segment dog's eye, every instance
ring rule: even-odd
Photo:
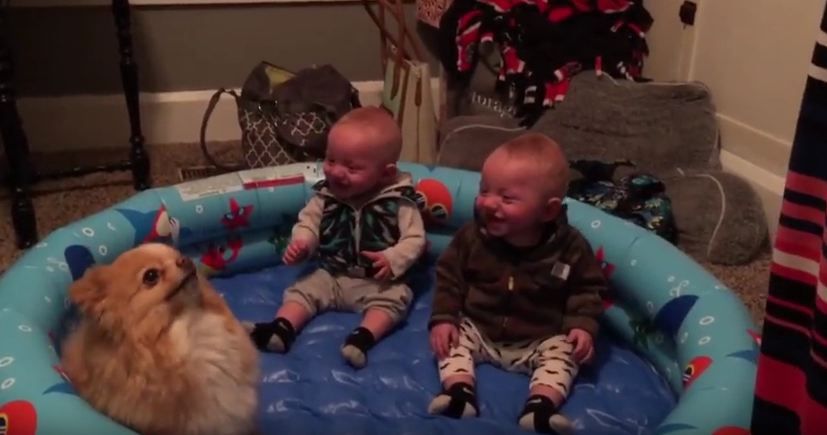
[[[158,283],[160,275],[158,269],[150,269],[144,272],[143,279],[143,283],[148,286],[153,286]]]

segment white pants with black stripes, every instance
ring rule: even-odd
[[[572,382],[578,372],[578,366],[572,358],[573,344],[566,342],[566,335],[559,335],[541,339],[510,343],[504,342],[493,342],[484,337],[470,319],[464,318],[460,324],[458,346],[451,348],[449,356],[439,362],[439,373],[441,382],[455,375],[468,375],[474,378],[474,367],[476,363],[486,362],[509,371],[531,375],[530,389],[537,385],[545,385],[558,391],[564,398],[568,396]]]

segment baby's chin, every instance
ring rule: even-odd
[[[329,189],[330,193],[331,193],[338,198],[343,199],[348,199],[352,197],[353,196],[350,191],[350,189],[342,187],[334,187],[330,186]]]
[[[502,222],[486,222],[484,226],[485,230],[490,236],[502,238],[507,238],[510,234],[510,232],[507,224]]]
[[[377,189],[373,188],[363,189],[355,188],[352,186],[339,186],[329,185],[328,190],[336,197],[343,200],[349,200],[354,199],[363,198],[370,193],[374,192]]]
[[[328,182],[327,189],[334,195],[338,197],[347,196],[352,189],[348,186],[339,184],[332,182]]]
[[[482,217],[481,220],[482,227],[487,235],[494,237],[503,238],[510,236],[510,229],[508,224],[504,221],[488,217]]]
[[[505,221],[493,219],[483,219],[482,224],[485,234],[491,237],[496,237],[514,245],[520,246],[533,244],[536,238],[540,237],[541,229],[519,230]]]

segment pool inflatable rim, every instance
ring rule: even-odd
[[[141,242],[156,240],[174,243],[184,252],[196,258],[206,274],[233,273],[244,268],[260,267],[277,262],[279,247],[284,247],[292,219],[312,193],[311,186],[322,177],[319,164],[299,164],[243,171],[147,190],[100,212],[52,232],[4,273],[0,281],[0,334],[8,333],[2,328],[16,328],[14,337],[0,344],[0,405],[19,402],[29,404],[39,416],[37,433],[46,433],[48,428],[64,427],[66,422],[56,421],[68,411],[86,421],[80,426],[114,433],[125,429],[96,413],[71,392],[71,387],[61,372],[53,338],[69,305],[63,302],[67,286],[90,264],[110,261],[119,253]],[[699,265],[658,236],[587,205],[568,199],[571,221],[591,241],[604,237],[596,254],[614,274],[612,279],[620,290],[614,301],[609,301],[604,320],[632,342],[646,327],[659,329],[664,346],[655,339],[641,350],[652,360],[663,359],[658,368],[676,379],[689,379],[694,386],[673,382],[674,389],[681,390],[679,403],[656,433],[693,433],[719,427],[748,427],[754,375],[754,348],[745,336],[748,331],[757,344],[756,328],[737,297]],[[404,163],[399,166],[414,176],[424,216],[429,223],[429,237],[437,252],[458,226],[469,219],[480,175],[474,172]],[[39,394],[30,390],[18,396],[11,393],[21,380],[4,374],[17,356],[32,363],[27,376],[48,387]],[[646,284],[646,288],[631,288],[649,278],[636,276],[635,262],[670,265],[680,270],[665,278],[670,288]],[[711,305],[726,310],[728,317],[701,316],[695,324],[679,323],[673,319],[690,319],[697,307]],[[715,358],[698,354],[697,348],[710,342],[719,348]],[[722,400],[751,400],[737,408],[720,407]],[[702,386],[702,371],[709,371],[715,381]],[[643,314],[645,325],[634,326],[633,312]],[[98,243],[99,233],[107,231],[112,243]],[[710,332],[713,328],[729,342],[719,344]],[[38,404],[60,405],[57,412],[49,412]],[[613,227],[619,234],[610,236],[599,232]],[[713,373],[722,363],[729,374]],[[20,333],[37,335],[37,339],[24,338]]]

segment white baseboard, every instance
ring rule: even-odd
[[[716,115],[720,129],[723,149],[775,174],[783,176],[786,172],[792,143],[791,139],[778,137],[768,132],[723,113],[717,113]]]
[[[74,95],[59,97],[42,97],[22,98],[17,102],[30,148],[34,151],[47,151],[127,147],[130,134],[126,107],[123,95]],[[140,94],[141,128],[147,144],[193,143],[199,141],[199,134],[205,109],[215,90],[145,93]],[[208,124],[207,139],[214,141],[240,140],[240,133],[235,103],[230,96],[224,95],[214,111]],[[353,83],[359,91],[362,104],[368,106],[376,106],[381,103],[382,81],[364,81]],[[438,79],[431,79],[435,102],[438,94]]]
[[[721,163],[726,171],[739,175],[750,183],[761,198],[771,235],[775,234],[782,201],[788,164],[793,140],[780,137],[723,113],[716,113],[721,133],[722,150],[721,155]]]
[[[769,171],[750,162],[728,151],[725,150],[721,152],[720,158],[724,170],[739,176],[749,182],[759,196],[762,202],[771,236],[774,237],[778,222],[785,185],[785,177]]]

